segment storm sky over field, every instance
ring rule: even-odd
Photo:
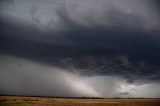
[[[0,95],[19,95],[42,96],[78,97],[156,97],[160,97],[160,4],[159,0],[0,0]]]

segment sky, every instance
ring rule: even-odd
[[[160,17],[160,4],[159,0],[0,0],[0,95],[17,95],[36,96],[71,97],[98,97],[107,98],[118,97],[122,98],[129,97],[133,97],[160,98]]]

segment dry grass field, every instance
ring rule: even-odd
[[[52,98],[34,97],[29,97],[11,96],[0,96],[0,106],[160,106],[160,99],[81,99],[61,98]]]

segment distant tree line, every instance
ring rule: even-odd
[[[65,97],[61,96],[48,96],[34,95],[9,95],[5,94],[7,95],[1,94],[0,95],[1,96],[14,96],[27,97],[37,97],[50,98],[63,98],[76,99],[160,99],[158,98],[154,98],[150,97],[152,98],[148,97],[126,97],[128,98],[116,97],[107,98],[101,97],[71,97],[63,96]]]

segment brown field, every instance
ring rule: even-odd
[[[80,99],[62,98],[52,98],[34,97],[29,97],[11,96],[0,96],[0,106],[160,106],[160,99]]]

